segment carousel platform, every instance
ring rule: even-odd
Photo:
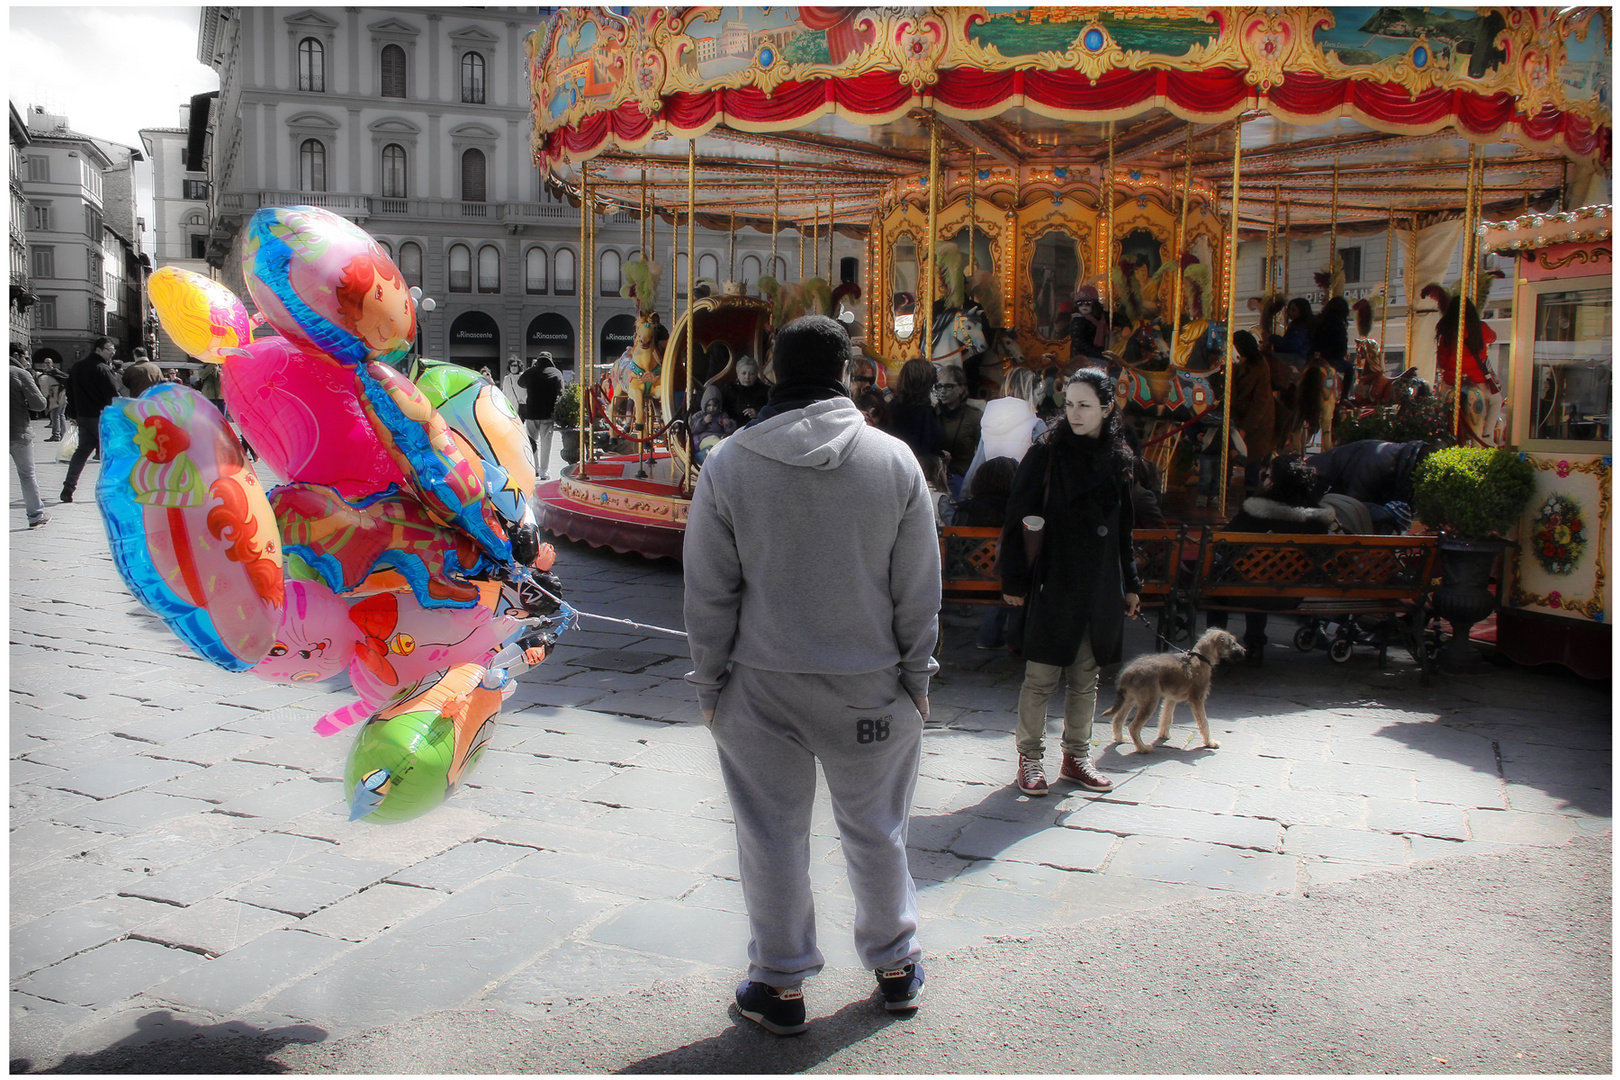
[[[540,484],[535,490],[538,526],[554,536],[612,550],[621,554],[636,553],[651,559],[681,557],[689,500],[684,495],[676,471],[677,462],[664,452],[642,460],[633,455],[617,455],[567,467],[558,480]]]

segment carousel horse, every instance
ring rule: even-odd
[[[653,311],[638,314],[632,343],[612,366],[609,398],[616,413],[628,402],[628,415],[638,429],[648,418],[647,396],[657,382],[661,373],[661,357],[654,345],[660,318]]]
[[[634,427],[639,428],[648,420],[647,396],[661,376],[662,356],[656,343],[661,321],[653,308],[661,268],[641,259],[633,259],[623,267],[622,297],[636,299],[637,313],[632,343],[613,365],[610,375],[609,399],[616,414],[627,404]]]

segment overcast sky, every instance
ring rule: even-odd
[[[181,126],[179,109],[192,95],[219,89],[215,73],[196,59],[200,7],[113,5],[98,7],[13,6],[9,7],[8,96],[21,113],[36,105],[65,116],[74,131],[139,148],[139,128]]]

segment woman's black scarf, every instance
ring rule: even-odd
[[[1055,461],[1063,463],[1067,475],[1072,478],[1074,496],[1096,499],[1107,510],[1117,501],[1118,489],[1130,466],[1128,449],[1102,437],[1087,437],[1076,434],[1065,419],[1056,425],[1050,437],[1051,451]]]

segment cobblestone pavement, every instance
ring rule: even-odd
[[[710,739],[682,676],[688,667],[681,639],[637,632],[576,631],[517,688],[482,764],[449,803],[417,821],[389,827],[347,822],[340,780],[352,734],[325,739],[310,731],[314,718],[348,699],[346,688],[271,685],[197,660],[125,591],[112,566],[93,496],[97,465],[88,467],[76,504],[54,504],[66,466],[47,460],[37,470],[52,522],[29,531],[11,482],[11,1055],[36,1067],[134,1038],[161,1038],[167,1025],[333,1039],[449,1009],[485,1008],[519,1016],[558,1012],[634,986],[693,976],[719,979],[744,967],[746,934],[729,812]],[[1184,708],[1169,746],[1145,757],[1110,746],[1099,757],[1116,790],[1094,797],[1059,782],[1047,799],[1022,798],[1014,787],[1013,711],[1021,670],[1008,656],[972,648],[973,615],[950,609],[910,836],[927,949],[935,955],[1017,934],[1214,894],[1300,896],[1319,885],[1459,855],[1611,835],[1611,690],[1553,669],[1504,669],[1423,689],[1408,658],[1361,651],[1345,665],[1273,643],[1263,669],[1222,670],[1209,711],[1221,748],[1201,750]],[[558,568],[572,603],[589,612],[679,628],[680,568],[562,542]],[[829,967],[855,966],[848,930],[853,911],[830,809],[823,798],[813,827],[813,874]],[[1146,624],[1132,625],[1127,655],[1151,648]]]

